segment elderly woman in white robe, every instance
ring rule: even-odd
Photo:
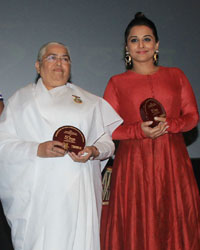
[[[109,104],[102,99],[84,90],[73,84],[67,82],[70,77],[70,58],[68,50],[63,44],[52,42],[45,45],[40,49],[37,61],[35,65],[38,73],[41,77],[36,84],[30,84],[19,90],[9,99],[0,121],[0,197],[7,220],[11,228],[13,245],[15,250],[99,250],[99,224],[101,209],[101,176],[100,163],[104,163],[114,152],[114,145],[111,139],[112,132],[122,121]],[[77,154],[65,151],[63,142],[52,140],[52,136],[57,129],[66,125],[71,125],[82,131],[86,140],[86,147]]]

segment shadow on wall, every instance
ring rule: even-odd
[[[187,132],[184,132],[183,135],[186,145],[187,146],[191,145],[193,143],[197,140],[199,132],[198,131],[198,127],[196,127],[191,130]]]
[[[200,191],[200,158],[195,158],[191,159],[193,167],[194,172],[196,179],[196,180]]]

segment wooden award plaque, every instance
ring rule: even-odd
[[[153,98],[148,98],[141,103],[140,107],[140,111],[141,117],[143,121],[154,121],[152,122],[154,123],[149,126],[152,127],[152,128],[158,125],[159,122],[154,120],[154,117],[166,117],[166,113],[164,108],[160,102]]]
[[[77,128],[72,126],[65,126],[58,128],[55,132],[53,136],[53,140],[63,142],[64,144],[64,149],[69,152],[73,152],[77,154],[80,151],[84,149],[85,145],[85,137],[83,133]]]

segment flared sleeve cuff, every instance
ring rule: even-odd
[[[196,115],[192,114],[185,115],[179,118],[166,118],[166,122],[168,123],[169,129],[168,127],[168,132],[174,133],[185,132],[186,132],[192,129],[197,125],[199,121],[199,116],[197,111]]]
[[[107,159],[113,155],[114,153],[115,147],[113,142],[111,138],[108,134],[104,134],[104,135],[100,137],[98,141],[95,143],[94,144],[95,148],[96,146],[99,152],[100,153],[98,157],[94,158],[97,160],[103,160]]]
[[[109,134],[111,136],[113,132],[123,121],[122,119],[116,112],[108,102],[103,99],[101,99],[101,108],[103,123],[105,128],[105,132]]]
[[[142,139],[147,138],[142,130],[141,125],[142,122],[140,121],[133,124],[124,124],[118,127],[114,132],[112,136],[113,139],[116,140],[136,139]]]

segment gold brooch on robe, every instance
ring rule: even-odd
[[[74,101],[77,103],[82,103],[82,101],[80,97],[75,95],[71,95],[74,97]]]

